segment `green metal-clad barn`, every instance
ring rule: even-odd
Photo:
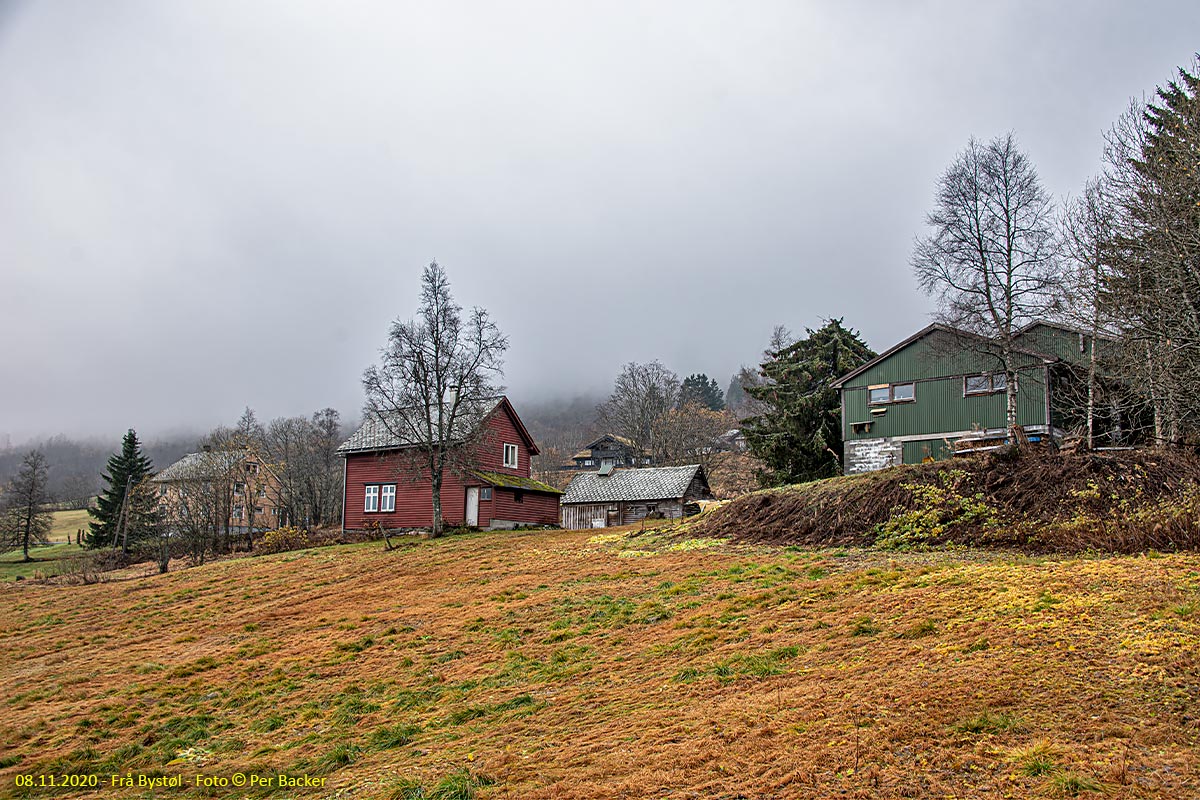
[[[1005,376],[994,343],[986,338],[941,324],[932,324],[832,384],[840,390],[844,446],[843,463],[846,474],[864,472],[902,463],[915,463],[949,456],[957,439],[974,438],[986,441],[1006,436]],[[1092,343],[1088,334],[1047,322],[1035,322],[1018,332],[1017,397],[1017,421],[1031,441],[1061,437],[1064,409],[1055,396],[1078,379],[1079,369]]]

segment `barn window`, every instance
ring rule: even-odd
[[[364,512],[377,512],[379,509],[379,486],[365,486],[365,497]]]
[[[393,512],[395,509],[396,489],[396,485],[384,485],[380,487],[381,493],[380,511],[384,512]]]
[[[503,444],[503,463],[504,467],[513,468],[518,468],[518,449],[517,445],[511,444]]]
[[[480,500],[493,500],[493,491],[492,487],[482,487],[480,491]]]
[[[524,496],[522,491],[516,490],[514,493],[514,502],[519,503],[523,503],[523,498]]]

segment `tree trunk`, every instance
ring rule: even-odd
[[[1154,442],[1156,447],[1162,447],[1164,443],[1164,424],[1162,407],[1161,392],[1154,374],[1155,364],[1150,343],[1145,343],[1147,372],[1153,416]]]
[[[441,497],[441,490],[444,466],[439,454],[431,464],[432,504],[432,517],[431,536],[436,538],[443,534],[443,523]]]
[[[1024,440],[1023,434],[1018,430],[1017,419],[1017,393],[1016,372],[1013,366],[1013,356],[1011,350],[1011,341],[1003,341],[1002,361],[1005,374],[1006,414],[1007,440],[1009,444],[1018,445]],[[1049,385],[1045,390],[1049,392]]]
[[[1086,447],[1090,452],[1094,447],[1094,424],[1096,376],[1096,328],[1094,324],[1090,346],[1087,387],[1086,422]]]

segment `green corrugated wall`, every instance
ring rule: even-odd
[[[843,389],[844,416],[843,429],[847,441],[888,437],[929,436],[925,441],[904,441],[904,463],[919,463],[927,454],[937,458],[949,454],[941,434],[983,428],[1005,428],[1005,393],[964,397],[963,375],[998,370],[996,357],[970,351],[950,334],[935,332],[900,351],[847,382]],[[1018,423],[1024,425],[1046,424],[1044,368],[1038,359],[1027,357],[1018,372]],[[915,382],[914,402],[869,406],[868,385]],[[872,422],[869,432],[854,433],[851,423]],[[882,413],[871,414],[871,409],[883,409]]]

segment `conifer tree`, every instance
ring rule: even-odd
[[[719,385],[715,379],[711,379],[704,373],[690,375],[684,379],[681,386],[680,406],[692,403],[714,411],[722,411],[725,406],[725,400]]]
[[[92,518],[86,538],[86,544],[93,548],[122,546],[125,550],[138,540],[154,534],[156,517],[155,499],[152,493],[145,490],[144,482],[153,474],[152,462],[143,455],[135,430],[130,429],[123,438],[121,451],[108,459],[106,472],[102,476],[106,486],[98,497],[96,507],[88,510]],[[121,516],[124,508],[124,522]]]
[[[1144,387],[1153,410],[1155,441],[1160,444],[1193,443],[1200,439],[1200,357],[1200,196],[1200,55],[1190,69],[1179,69],[1177,79],[1159,88],[1152,102],[1135,104],[1108,135],[1106,186],[1111,187],[1117,215],[1112,251],[1105,254],[1114,264],[1105,284],[1107,299],[1122,335],[1126,365],[1134,384]]]
[[[750,451],[765,464],[758,478],[765,485],[779,485],[826,478],[839,474],[842,443],[839,392],[829,384],[837,378],[876,356],[855,331],[842,326],[842,319],[832,319],[816,331],[809,329],[805,338],[776,350],[769,351],[761,368],[766,384],[744,388],[747,394],[767,405],[764,412],[747,420],[743,428]]]

